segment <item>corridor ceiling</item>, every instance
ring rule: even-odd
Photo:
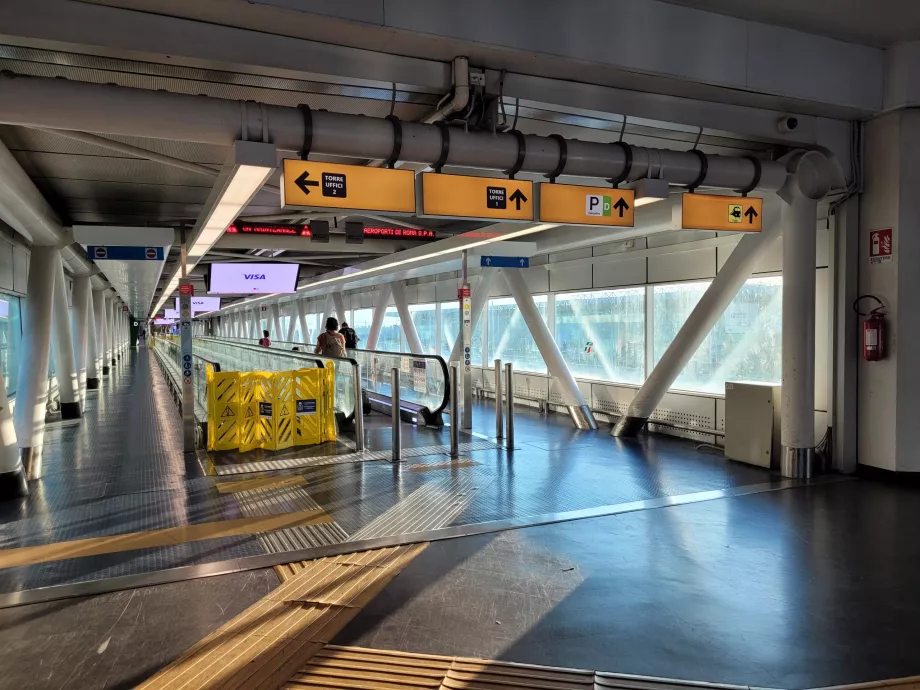
[[[131,156],[44,130],[15,126],[0,126],[0,137],[66,225],[101,224],[132,226],[191,226],[199,214],[215,180],[211,176]],[[393,112],[402,120],[417,121],[434,109],[445,94],[407,85],[350,85],[337,80],[283,78],[239,71],[226,71],[0,44],[0,70],[17,75],[61,78],[70,80],[289,106],[308,104],[311,108],[381,117]],[[191,275],[199,294],[206,292],[203,280],[207,262],[240,259],[292,261],[305,264],[301,272],[302,284],[314,275],[347,267],[381,255],[406,248],[406,243],[379,240],[354,253],[320,245],[270,249],[256,236],[249,246],[218,244]],[[504,98],[508,124],[518,106],[517,128],[526,133],[545,135],[553,133],[589,141],[616,142],[624,125],[622,115]],[[687,150],[699,137],[700,148],[708,152],[735,155],[772,152],[770,146],[727,133],[629,117],[622,137],[630,144]],[[226,160],[230,147],[156,139],[108,136],[111,140],[216,169]],[[281,209],[277,191],[261,190],[240,217],[283,222],[308,222],[310,215],[293,208]],[[482,227],[482,222],[405,218],[397,219],[354,217],[370,225],[415,225],[435,230],[441,238]],[[174,245],[163,271],[161,286],[178,259],[178,250]],[[339,233],[348,216],[314,216],[328,218]],[[280,174],[276,170],[266,184],[278,187]],[[361,163],[355,159],[318,158],[340,162]]]

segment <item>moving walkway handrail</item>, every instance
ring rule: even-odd
[[[299,351],[288,351],[276,347],[266,348],[243,339],[206,336],[196,336],[193,340],[205,346],[209,343],[218,346],[238,348],[253,355],[278,357],[283,360],[293,360],[289,365],[285,363],[284,369],[306,368],[302,365],[308,363],[317,368],[325,368],[327,361],[332,361],[336,374],[336,390],[335,403],[348,421],[361,407],[361,400],[351,400],[351,407],[347,405],[349,399],[354,397],[354,386],[355,374],[358,369],[358,362],[351,358],[330,357]]]
[[[360,363],[363,388],[368,394],[389,397],[386,392],[376,390],[375,375],[372,359],[376,356],[398,359],[407,358],[426,361],[426,377],[428,370],[428,361],[432,362],[432,366],[436,366],[440,379],[430,393],[427,386],[424,395],[427,399],[430,395],[435,404],[430,404],[428,400],[422,400],[409,381],[405,381],[402,389],[401,404],[409,409],[426,408],[433,416],[443,412],[449,404],[449,371],[446,362],[442,357],[435,355],[349,348],[348,352],[356,355],[348,361]],[[291,348],[303,348],[299,353],[312,352],[315,344],[293,341],[273,340],[269,349],[281,349],[295,354]],[[233,337],[219,337],[214,340],[245,343],[250,347],[262,347],[253,345],[251,340]],[[380,367],[376,373],[383,377],[382,382],[387,384],[392,366]],[[440,398],[435,397],[440,393]],[[401,362],[393,362],[397,365]]]
[[[442,397],[439,403],[433,408],[429,407],[429,411],[433,414],[441,413],[448,405],[450,400],[449,379],[449,370],[446,361],[441,357],[437,355],[432,355],[385,351],[355,348],[349,350],[350,352],[392,357],[407,357],[419,360],[433,361],[437,366],[441,373],[441,377],[444,384]],[[407,398],[411,395],[411,391],[402,391],[403,402],[408,402]],[[371,367],[361,366],[365,376],[370,376]]]

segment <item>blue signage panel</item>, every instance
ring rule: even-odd
[[[504,268],[529,268],[529,258],[523,257],[489,256],[481,256],[481,267]]]
[[[154,261],[160,261],[164,260],[164,252],[162,247],[122,246],[94,246],[92,245],[87,247],[87,257],[91,260]]]

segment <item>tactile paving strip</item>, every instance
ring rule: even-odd
[[[284,690],[297,690],[305,688],[359,688],[363,690],[391,690],[411,688],[428,688],[436,690],[685,690],[692,688],[711,690],[759,690],[746,686],[699,682],[631,675],[596,672],[592,670],[552,667],[477,659],[412,653],[396,651],[328,645],[319,651],[283,686]],[[895,680],[883,683],[869,683],[824,690],[860,690],[902,684]]]
[[[280,687],[319,651],[426,545],[421,544],[366,552],[313,561],[267,596],[194,646],[177,660],[138,687],[148,690],[180,690]]]
[[[229,475],[327,465],[382,460],[391,460],[391,450],[368,450],[355,453],[262,461],[244,464],[216,466],[215,470],[217,475]],[[429,455],[450,454],[450,445],[436,445],[412,448],[403,448],[401,454],[402,458],[424,457]],[[475,451],[499,449],[498,445],[489,441],[480,440],[459,444],[458,449],[462,454]]]
[[[341,647],[330,645],[319,651],[283,688],[293,690],[304,688],[355,688],[363,690],[402,690],[408,688],[439,690],[452,662],[452,657],[414,654],[394,651]]]

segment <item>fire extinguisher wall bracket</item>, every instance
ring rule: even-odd
[[[867,361],[878,361],[884,359],[885,355],[885,305],[879,298],[873,295],[862,295],[854,301],[853,308],[859,315],[866,316],[863,326],[862,338],[863,358]],[[871,299],[878,303],[878,306],[871,309],[868,313],[864,313],[859,310],[859,302],[865,299]]]

